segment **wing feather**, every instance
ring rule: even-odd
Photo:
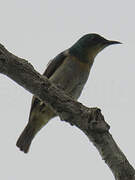
[[[48,64],[47,68],[43,74],[45,76],[48,78],[50,78],[52,75],[57,69],[58,67],[59,69],[59,67],[64,61],[67,56],[66,52],[65,51],[63,52],[58,55],[52,60],[50,60],[50,62]]]
[[[64,61],[67,56],[67,51],[65,51],[57,55],[54,59],[49,62],[47,68],[43,74],[45,76],[48,78],[50,78],[57,69],[58,68],[59,68]],[[32,102],[30,112],[29,119],[30,119],[32,111],[34,110],[32,109],[35,109],[37,105],[41,102],[39,99],[34,96],[33,95]],[[43,105],[42,107],[44,108]]]

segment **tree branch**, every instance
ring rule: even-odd
[[[68,122],[72,125],[76,126],[84,132],[93,143],[99,152],[102,158],[110,168],[114,175],[116,180],[135,180],[135,171],[117,145],[109,132],[109,125],[105,121],[103,116],[101,113],[100,109],[96,108],[90,108],[86,107],[80,103],[75,101],[61,90],[54,85],[45,77],[41,75],[36,71],[34,69],[32,65],[27,61],[16,56],[12,54],[7,50],[0,43],[0,73],[6,75],[13,80],[30,92],[39,98],[43,101],[57,113],[62,120]]]

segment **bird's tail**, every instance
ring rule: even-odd
[[[29,149],[33,139],[38,132],[39,131],[47,124],[50,119],[56,116],[55,114],[50,108],[46,107],[45,107],[43,112],[40,112],[40,105],[37,109],[33,110],[32,111],[30,114],[29,120],[27,126],[25,128],[17,141],[16,145],[19,149],[25,153],[28,153]]]
[[[35,128],[28,123],[27,125],[18,139],[16,145],[18,148],[21,148],[19,149],[25,153],[27,153],[29,150],[31,143],[33,139],[36,134]]]

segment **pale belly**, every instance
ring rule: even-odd
[[[89,75],[90,68],[81,67],[80,64],[75,61],[73,61],[67,60],[69,61],[65,61],[54,73],[49,79],[49,80],[57,86],[62,89],[69,95],[76,100],[80,95],[87,80]],[[36,105],[36,109],[33,111],[32,112],[30,117],[30,121],[32,121],[38,124],[38,129],[40,129],[52,118],[56,116],[52,109],[49,108],[45,103],[41,102]]]
[[[72,61],[68,60],[66,62],[62,64],[59,68],[50,78],[51,82],[52,82],[57,86],[65,91],[69,94],[75,99],[78,99],[86,82],[88,78],[90,69],[84,67],[80,65],[80,63],[75,62],[77,61]]]

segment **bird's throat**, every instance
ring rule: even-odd
[[[84,48],[78,44],[76,44],[72,46],[69,51],[71,55],[76,56],[74,57],[79,58],[77,59],[83,63],[88,63],[93,64],[94,58],[95,57],[90,56],[90,54],[87,48]]]

